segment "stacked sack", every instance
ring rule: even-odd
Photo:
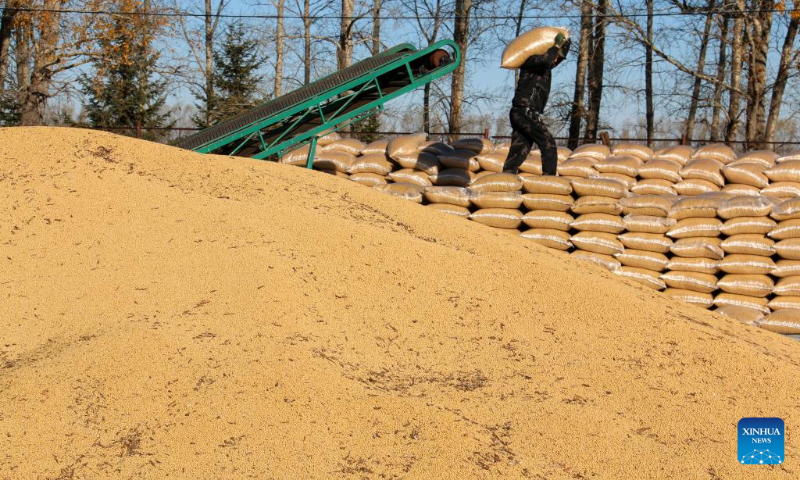
[[[576,199],[570,210],[576,216],[569,226],[574,232],[570,240],[576,249],[572,255],[601,265],[611,270],[627,275],[631,273],[621,268],[621,262],[614,257],[625,249],[616,236],[625,229],[621,216],[620,199],[627,195],[624,185],[614,180],[599,178],[578,178],[572,180],[572,186]]]
[[[539,176],[529,173],[521,173],[520,177],[524,188],[523,202],[526,212],[523,217],[523,222],[526,228],[520,235],[525,238],[554,249],[565,251],[573,247],[571,240],[570,229],[574,218],[570,213],[574,202],[572,184],[567,178],[548,176]]]
[[[521,180],[517,175],[506,173],[490,173],[474,180],[468,190],[469,198],[476,210],[468,216],[473,221],[516,235],[523,220],[523,215],[520,209],[523,202],[522,190],[523,184]]]

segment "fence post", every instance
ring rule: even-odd
[[[682,134],[680,141],[680,145],[684,146],[688,144],[688,138],[686,134]]]
[[[610,147],[611,145],[610,138],[608,132],[601,132],[600,135],[602,141],[605,146]]]
[[[489,135],[489,130],[490,129],[486,128],[484,130],[484,139],[488,139],[487,140],[490,138]]]
[[[137,139],[141,139],[141,121],[139,120],[137,120],[137,128],[136,126]]]

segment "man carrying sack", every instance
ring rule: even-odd
[[[543,112],[548,100],[551,86],[552,70],[566,58],[571,42],[563,33],[557,33],[554,44],[543,55],[531,55],[519,66],[520,74],[510,113],[510,122],[513,130],[510,149],[503,168],[504,172],[517,174],[519,167],[526,159],[534,143],[538,146],[541,152],[543,175],[557,175],[557,152],[556,145],[542,118]]]

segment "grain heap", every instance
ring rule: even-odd
[[[514,234],[591,262],[685,302],[705,308],[717,308],[722,313],[784,333],[800,333],[800,215],[788,201],[800,196],[800,155],[779,156],[769,151],[750,151],[739,157],[725,145],[709,145],[696,150],[684,145],[654,151],[642,145],[623,143],[611,147],[587,143],[572,151],[559,146],[559,177],[542,177],[540,152],[532,151],[515,178],[501,173],[509,143],[495,145],[484,139],[460,139],[451,146],[415,135],[378,141],[366,146],[355,141],[335,140],[325,142],[323,160],[314,167],[337,176],[349,176],[353,180],[445,213],[475,221],[505,233]],[[305,148],[284,157],[289,163],[304,164]],[[766,318],[781,309],[780,320]]]

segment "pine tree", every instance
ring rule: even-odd
[[[161,137],[162,133],[146,130],[150,128],[169,127],[174,123],[169,121],[170,113],[164,111],[166,96],[166,81],[156,79],[156,68],[158,56],[149,41],[155,27],[151,23],[130,15],[113,16],[107,27],[108,35],[101,37],[99,46],[102,53],[94,62],[92,76],[84,74],[79,80],[85,99],[84,105],[89,123],[92,127],[109,128],[130,128],[129,134],[134,134],[137,126],[141,126],[147,138],[153,139]]]
[[[214,124],[249,109],[259,101],[258,86],[263,77],[256,73],[265,60],[259,58],[256,41],[248,37],[244,28],[241,24],[232,24],[227,27],[221,46],[221,51],[214,53],[214,70],[213,74],[214,92],[214,97],[210,103],[211,107],[209,117]],[[201,125],[205,123],[203,118],[195,117],[195,124]],[[204,104],[206,99],[201,95],[196,96]]]
[[[360,140],[368,143],[378,139],[378,135],[376,134],[380,129],[381,123],[380,116],[380,112],[379,112],[353,123],[352,131],[359,132],[356,136]]]

